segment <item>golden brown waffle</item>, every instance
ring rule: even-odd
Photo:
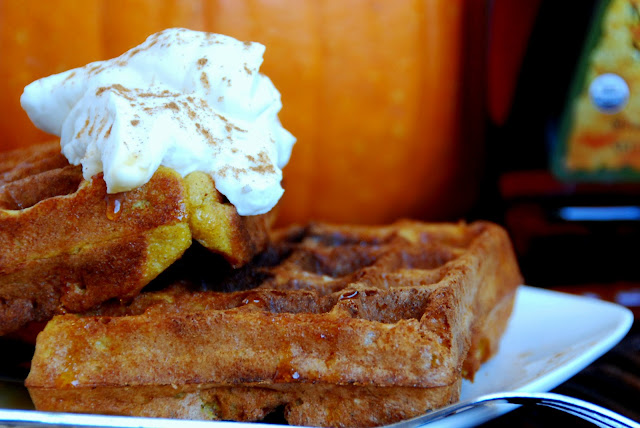
[[[246,266],[220,278],[213,274],[205,280],[207,291],[194,291],[183,281],[164,290],[140,294],[129,306],[107,305],[82,317],[65,315],[55,317],[39,336],[31,370],[26,384],[38,410],[206,419],[259,420],[279,406],[285,406],[285,416],[290,424],[333,426],[375,426],[403,419],[458,400],[462,376],[472,378],[479,365],[495,352],[511,311],[515,292],[521,278],[508,237],[500,227],[489,223],[432,224],[404,221],[385,227],[357,227],[316,225],[277,232],[270,247]]]
[[[267,245],[269,228],[274,218],[273,212],[261,216],[241,217],[216,189],[212,180],[207,174],[195,172],[183,179],[173,170],[161,167],[146,185],[128,192],[108,196],[101,174],[88,181],[83,180],[80,167],[72,166],[59,154],[59,143],[52,143],[0,155],[0,335],[19,329],[29,322],[49,320],[56,313],[85,311],[109,299],[131,299],[154,278],[180,257],[191,244],[193,237],[212,251],[222,254],[232,265],[239,266],[247,262]]]

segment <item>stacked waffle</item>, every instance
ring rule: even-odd
[[[463,377],[472,378],[479,365],[495,353],[511,311],[516,287],[522,281],[508,237],[499,226],[489,223],[427,224],[410,220],[376,227],[315,224],[269,232],[270,217],[222,216],[219,207],[228,208],[207,177],[199,175],[182,179],[171,170],[161,169],[147,186],[121,195],[117,216],[99,177],[28,205],[6,195],[3,200],[13,200],[2,212],[0,232],[11,248],[3,248],[0,284],[5,309],[20,299],[35,303],[31,315],[45,303],[52,302],[38,320],[57,314],[39,335],[31,371],[26,383],[38,410],[202,419],[258,421],[277,408],[284,408],[284,416],[290,424],[326,426],[375,426],[404,419],[457,400]],[[6,191],[17,181],[6,181],[4,195],[22,193]],[[11,324],[13,318],[5,316],[0,325]],[[211,251],[224,255],[223,265]],[[59,171],[74,168],[59,164]],[[190,245],[192,236],[201,244]]]
[[[90,180],[83,180],[81,168],[70,165],[60,153],[59,143],[53,143],[0,155],[0,335],[20,329],[30,322],[49,320],[54,314],[86,311],[109,299],[130,299],[159,274],[179,258],[195,239],[214,252],[220,253],[235,267],[245,263],[266,246],[274,212],[260,216],[241,217],[215,188],[213,181],[208,175],[196,172],[182,178],[171,169],[160,168],[148,184],[129,192],[108,196],[101,174]]]

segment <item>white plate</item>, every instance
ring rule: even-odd
[[[520,286],[513,314],[502,340],[498,354],[480,368],[473,383],[464,380],[460,400],[470,399],[481,395],[505,391],[542,392],[551,390],[576,374],[618,343],[630,329],[634,318],[630,310],[622,306],[593,298],[579,296],[526,286]],[[501,405],[494,407],[485,407],[434,423],[433,427],[463,427],[475,425],[496,417],[519,406],[511,405]]]
[[[474,382],[464,381],[462,388],[461,399],[468,399],[476,396],[503,391],[548,391],[574,375],[607,351],[623,338],[634,320],[631,311],[621,306],[599,300],[524,286],[520,286],[513,315],[502,341],[499,352],[478,371]],[[62,414],[15,410],[0,410],[0,427],[3,420],[18,422],[10,425],[16,426],[40,423],[69,426],[170,427],[176,424],[176,420]],[[463,427],[476,425],[504,413],[513,407],[509,405],[498,407],[489,407],[466,413],[434,423],[433,427]],[[21,392],[5,386],[5,390],[0,387],[0,408],[18,408],[15,395]],[[249,424],[191,421],[180,421],[179,426],[184,427],[249,426],[254,427],[263,424]]]

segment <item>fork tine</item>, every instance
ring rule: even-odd
[[[640,428],[640,424],[619,414],[594,404],[575,398],[553,393],[506,392],[490,394],[450,405],[415,418],[388,425],[384,428],[412,428],[421,426],[486,405],[502,404],[530,405],[531,404],[545,406],[568,413],[602,427],[625,428]]]

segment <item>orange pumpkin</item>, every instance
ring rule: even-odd
[[[240,39],[258,41],[268,46],[262,71],[270,77],[281,92],[284,106],[279,118],[298,139],[289,165],[285,170],[285,188],[280,217],[280,223],[301,222],[309,219],[380,224],[401,217],[436,219],[460,216],[475,196],[477,140],[461,143],[462,59],[465,19],[471,2],[444,0],[330,0],[324,1],[276,0],[97,0],[93,1],[45,0],[26,2],[0,0],[0,98],[4,107],[0,120],[0,150],[41,141],[47,137],[34,128],[18,105],[23,86],[38,78],[97,60],[116,56],[163,28],[178,26],[223,33]]]

